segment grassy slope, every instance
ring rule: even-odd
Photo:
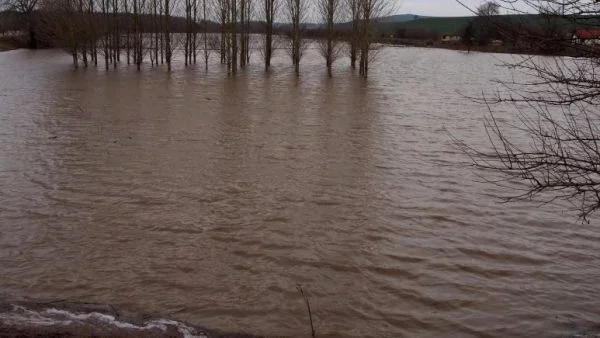
[[[431,17],[427,18],[421,18],[407,22],[397,23],[382,23],[380,27],[384,33],[394,34],[398,29],[403,28],[413,30],[424,30],[428,32],[435,32],[441,35],[460,35],[463,29],[467,26],[468,22],[475,19],[475,17]],[[548,23],[546,18],[536,15],[502,15],[495,18],[512,22],[516,25],[521,24],[533,28],[539,28],[543,27]],[[581,26],[585,25],[583,19],[577,19],[578,24],[564,20],[559,20],[562,27],[567,30],[572,30],[576,25]],[[589,24],[593,20],[585,20]]]
[[[412,30],[424,30],[428,32],[436,32],[441,35],[451,34],[455,34],[464,28],[473,17],[431,17],[427,18],[420,18],[406,22],[396,23],[381,23],[380,27],[382,31],[388,34],[394,34],[397,30],[402,28]]]
[[[437,17],[433,18],[427,18],[419,19],[408,22],[403,25],[405,29],[423,29],[427,31],[434,31],[442,35],[452,35],[456,34],[466,27],[469,21],[473,19],[472,17]]]

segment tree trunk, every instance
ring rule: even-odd
[[[264,54],[265,70],[268,71],[270,67],[272,55],[273,30],[274,8],[274,0],[265,0],[265,6],[266,25],[265,34],[265,49]]]
[[[238,44],[237,43],[237,0],[231,0],[231,35],[230,33],[231,39],[231,69],[232,73],[236,73],[237,71]]]
[[[208,31],[207,33],[208,28],[206,10],[206,0],[203,0],[203,12],[204,28],[203,32],[204,46],[205,70],[208,70],[208,59],[209,53],[208,55],[207,35]]]
[[[170,34],[170,5],[169,0],[165,0],[165,50],[166,48],[165,55],[166,61],[167,63],[168,71],[171,71],[171,60],[172,54]]]

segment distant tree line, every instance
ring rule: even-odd
[[[27,33],[30,48],[42,45],[64,48],[71,56],[75,67],[103,66],[108,69],[122,63],[133,64],[140,70],[143,63],[148,62],[153,66],[165,65],[170,71],[174,53],[182,53],[185,66],[192,65],[203,59],[206,69],[211,52],[218,54],[221,63],[227,67],[228,72],[234,74],[250,62],[251,49],[260,50],[265,70],[269,70],[274,51],[279,48],[288,52],[296,73],[300,73],[301,60],[310,39],[315,39],[330,77],[334,62],[345,54],[349,56],[351,68],[358,68],[360,76],[367,77],[370,62],[373,58],[374,42],[376,36],[376,19],[390,11],[390,3],[386,0],[7,0],[2,4],[5,12],[0,12],[0,22],[5,30],[10,30],[12,18],[15,28]],[[261,34],[259,47],[251,42],[251,34]],[[307,29],[312,25],[319,29]],[[318,25],[308,23],[317,21]]]
[[[426,40],[437,40],[440,38],[440,34],[434,30],[428,30],[421,28],[412,28],[414,29],[402,27],[397,29],[394,35],[395,38],[403,39]]]
[[[545,1],[538,2],[526,1],[522,2],[538,13],[534,14],[525,13],[511,6],[506,6],[506,2],[486,2],[475,10],[476,15],[461,32],[462,42],[468,45],[477,45],[484,46],[495,40],[501,41],[505,47],[512,51],[553,55],[582,55],[580,46],[573,46],[572,35],[575,29],[579,27],[596,28],[600,23],[600,19],[596,14],[589,12],[566,12],[565,7],[581,6],[582,1],[577,0]],[[509,11],[513,15],[499,15],[501,8]],[[589,3],[588,6],[598,6],[598,4]]]
[[[497,83],[501,89],[481,97],[481,102],[486,104],[489,112],[483,122],[489,141],[488,146],[480,144],[470,145],[465,141],[458,142],[477,168],[492,173],[489,179],[490,183],[509,188],[512,193],[505,197],[506,201],[534,200],[544,203],[550,203],[558,200],[568,202],[583,221],[590,221],[592,214],[600,209],[600,80],[600,3],[596,0],[497,0],[502,11],[515,15],[508,16],[511,20],[499,20],[489,13],[479,13],[481,20],[493,24],[501,37],[512,44],[522,44],[523,48],[558,55],[545,57],[537,57],[529,55],[515,55],[502,64],[515,75]],[[588,31],[590,41],[573,40],[572,29]],[[523,13],[524,9],[538,14],[533,18],[538,20],[532,24],[532,16]],[[561,57],[565,51],[578,57]]]

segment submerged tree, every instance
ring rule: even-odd
[[[340,55],[340,51],[337,33],[335,29],[335,25],[338,21],[340,16],[340,0],[319,0],[317,7],[318,13],[324,26],[325,38],[319,41],[320,52],[325,59],[328,76],[332,77],[332,68],[333,64]]]
[[[148,58],[152,67],[166,63],[167,69],[171,71],[174,53],[181,51],[185,66],[197,63],[197,57],[203,49],[205,68],[207,68],[210,50],[219,50],[222,64],[226,65],[229,73],[233,74],[250,63],[251,33],[258,31],[261,26],[253,25],[255,5],[264,15],[264,45],[261,51],[264,57],[265,70],[269,69],[274,51],[276,42],[289,43],[285,48],[289,53],[297,75],[300,71],[300,63],[307,45],[307,18],[316,19],[322,22],[324,34],[317,44],[324,58],[328,73],[331,77],[333,64],[341,56],[342,39],[335,26],[347,19],[342,17],[344,0],[320,0],[313,2],[309,0],[263,0],[259,3],[250,0],[168,0],[1,0],[15,6],[22,6],[24,12],[35,13],[40,26],[31,34],[42,34],[44,42],[51,46],[64,48],[72,55],[75,66],[103,63],[105,69],[116,68],[121,61],[134,65],[139,71]],[[351,62],[353,66],[360,57],[361,76],[366,77],[372,54],[377,16],[386,15],[387,0],[355,0],[351,4],[352,35],[350,39],[352,53]],[[209,35],[209,23],[213,26],[212,32],[220,30],[220,37]],[[276,19],[285,21],[286,25],[276,29],[275,24]],[[316,5],[316,11],[312,14],[310,4]],[[211,19],[218,23],[210,23]],[[38,1],[44,6],[37,5]]]
[[[600,207],[600,69],[600,51],[594,40],[600,25],[596,18],[600,11],[599,5],[588,0],[510,1],[499,2],[505,10],[514,13],[529,11],[541,12],[570,26],[575,31],[587,32],[590,39],[572,39],[570,35],[558,35],[550,39],[545,32],[528,26],[527,22],[497,27],[506,36],[513,36],[515,28],[520,30],[533,45],[541,43],[567,48],[572,53],[582,57],[573,59],[556,56],[552,59],[524,56],[504,65],[523,74],[513,80],[500,83],[506,90],[485,99],[490,108],[490,113],[485,120],[485,128],[491,141],[492,151],[486,151],[460,143],[478,168],[498,173],[507,181],[520,183],[523,188],[522,192],[507,200],[537,199],[546,202],[562,199],[571,202],[583,220],[588,220],[589,215]],[[512,104],[519,117],[519,121],[507,121],[498,117],[494,110],[494,104]]]
[[[264,11],[263,13],[265,22],[264,35],[264,49],[263,53],[265,69],[267,71],[270,67],[271,61],[273,54],[273,47],[274,20],[277,13],[278,6],[278,2],[274,0],[264,0]]]
[[[346,0],[346,6],[349,13],[349,17],[351,25],[349,40],[349,53],[351,68],[354,69],[356,68],[356,62],[358,57],[359,41],[359,28],[361,17],[360,0]]]
[[[172,67],[172,53],[173,51],[171,41],[171,9],[172,3],[168,0],[164,0],[164,5],[163,7],[164,13],[162,26],[163,30],[163,34],[165,38],[165,47],[164,45],[165,53],[165,60],[167,64],[168,70],[170,71]]]
[[[240,28],[240,55],[239,62],[241,68],[245,68],[246,64],[249,62],[250,52],[249,54],[250,44],[250,23],[252,19],[253,9],[253,4],[251,0],[240,0],[240,7],[239,12],[240,22],[239,24]]]
[[[291,28],[289,32],[290,49],[289,50],[296,74],[299,74],[300,70],[300,63],[305,47],[304,38],[303,36],[305,27],[304,26],[305,21],[308,14],[308,2],[305,0],[286,0],[287,18],[291,24]]]
[[[374,49],[373,42],[376,36],[376,28],[377,19],[386,15],[392,11],[392,3],[386,0],[358,0],[359,21],[358,24],[358,34],[357,39],[360,52],[359,69],[361,77],[368,77],[369,65],[375,55],[373,52]]]
[[[82,21],[82,16],[80,14],[82,10],[79,6],[79,0],[58,0],[50,2],[44,2],[40,11],[39,18],[39,24],[44,26],[43,34],[42,38],[46,41],[60,46],[72,56],[74,68],[79,66],[79,53],[83,51],[82,47],[85,42],[85,26]]]
[[[208,23],[207,18],[208,20],[207,13],[207,0],[202,0],[203,22],[203,36],[204,52],[205,70],[208,70],[208,61],[209,57],[208,42]]]

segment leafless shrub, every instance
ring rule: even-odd
[[[563,35],[543,41],[557,46],[568,43],[571,51],[582,57],[577,58],[523,56],[503,65],[512,71],[521,73],[517,80],[497,82],[501,89],[491,97],[480,99],[489,105],[489,113],[484,123],[490,142],[492,151],[485,151],[478,147],[469,146],[465,141],[456,141],[470,157],[477,168],[500,174],[504,179],[494,183],[501,184],[507,181],[520,183],[524,190],[508,198],[509,201],[528,199],[534,199],[549,203],[558,199],[569,201],[579,213],[582,220],[589,220],[589,216],[600,207],[600,113],[598,109],[600,101],[600,89],[598,47],[596,43],[581,43]],[[594,21],[588,16],[600,14],[600,4],[590,1],[579,0],[557,1],[503,1],[499,3],[504,10],[519,13],[528,8],[575,27],[584,22],[586,29],[594,26]],[[495,105],[509,103],[518,113],[518,120],[501,121],[494,112]],[[505,34],[512,34],[512,28],[499,25]]]

